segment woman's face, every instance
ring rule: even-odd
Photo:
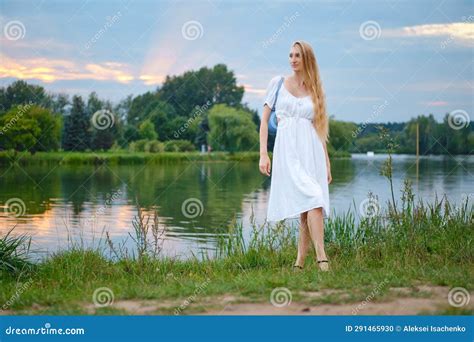
[[[289,61],[291,68],[292,66],[293,71],[298,71],[303,70],[303,65],[302,54],[299,45],[293,45],[291,49],[289,55]]]

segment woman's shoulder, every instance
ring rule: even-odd
[[[279,74],[274,76],[270,79],[269,84],[269,86],[275,86],[277,85],[279,80],[281,80],[284,75]]]
[[[281,74],[276,74],[278,75],[274,75],[271,79],[271,81],[278,81],[283,78],[285,77],[285,76]]]

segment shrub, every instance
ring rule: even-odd
[[[164,145],[164,151],[169,152],[180,152],[195,151],[196,149],[192,142],[187,140],[182,139],[179,139],[175,140],[170,140],[165,142]]]
[[[147,140],[146,139],[142,139],[140,140],[134,141],[129,144],[129,150],[132,152],[144,152],[145,150],[145,146],[147,142]]]
[[[164,150],[164,144],[161,142],[157,140],[151,140],[150,142],[149,140],[145,146],[145,151],[148,152],[156,153],[157,152],[163,152]]]
[[[134,152],[151,152],[153,153],[166,151],[163,143],[157,140],[152,140],[142,139],[130,143],[129,146],[129,151]]]

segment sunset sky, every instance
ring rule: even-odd
[[[137,95],[160,86],[166,76],[223,63],[236,74],[238,84],[245,86],[244,102],[261,112],[265,90],[270,79],[276,74],[291,75],[288,54],[292,41],[299,39],[306,40],[315,50],[326,95],[328,112],[338,119],[358,122],[369,121],[404,121],[420,114],[432,114],[439,120],[448,112],[461,109],[472,115],[474,106],[473,89],[474,6],[472,1],[219,1],[145,1],[139,0],[103,1],[9,1],[1,0],[0,7],[1,38],[0,43],[0,77],[2,86],[7,86],[17,79],[24,79],[30,83],[43,85],[47,90],[85,96],[95,89],[100,97],[116,102],[130,94]]]

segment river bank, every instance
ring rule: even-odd
[[[70,165],[96,165],[100,164],[121,165],[135,164],[158,163],[170,163],[190,161],[205,161],[209,162],[218,161],[253,161],[258,162],[259,158],[259,152],[237,152],[233,153],[225,152],[212,152],[208,153],[192,152],[156,152],[158,153],[144,152],[113,151],[105,152],[38,152],[34,154],[27,152],[0,151],[0,165],[8,165],[14,163],[21,165],[52,164]],[[331,158],[350,158],[349,152],[334,152]],[[269,155],[272,155],[270,151]]]
[[[402,192],[402,204],[397,213],[381,207],[377,215],[369,215],[356,224],[353,212],[329,219],[325,226],[326,251],[331,261],[331,272],[317,271],[314,250],[308,257],[304,270],[296,273],[292,268],[296,254],[297,232],[282,221],[274,226],[254,226],[251,239],[244,241],[241,226],[230,225],[228,233],[219,240],[216,257],[182,260],[160,257],[157,245],[159,238],[155,229],[137,226],[131,233],[137,243],[135,251],[126,251],[108,241],[101,248],[85,249],[75,243],[36,264],[28,263],[28,236],[2,237],[0,296],[2,314],[37,314],[60,315],[85,314],[163,314],[179,315],[194,314],[407,314],[472,314],[474,250],[474,230],[472,204],[468,197],[461,206],[453,206],[444,198],[431,203],[415,202],[409,188]]]

